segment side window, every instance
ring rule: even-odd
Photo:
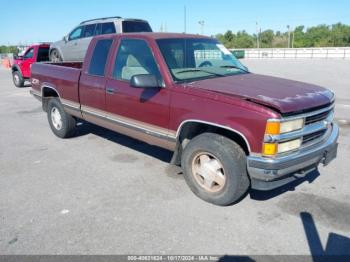
[[[38,50],[37,58],[37,62],[48,61],[49,61],[49,48],[47,47],[40,47]]]
[[[81,26],[77,28],[72,31],[69,36],[69,40],[74,40],[80,38],[82,34],[82,31],[83,27]]]
[[[103,23],[102,25],[102,29],[101,34],[109,34],[116,33],[115,27],[113,22],[108,22],[110,23]]]
[[[84,25],[84,30],[83,37],[92,37],[94,34],[95,29],[96,25],[97,24],[90,24],[85,26]]]
[[[104,73],[109,51],[113,40],[111,39],[102,39],[97,42],[90,62],[88,73],[89,74],[91,75],[104,76]]]
[[[134,75],[145,74],[151,74],[155,75],[159,80],[161,77],[158,67],[151,51],[148,45],[144,40],[132,39],[122,39],[115,62],[113,73],[113,78],[120,80],[124,80],[129,81]]]
[[[25,52],[24,59],[33,58],[34,50],[34,48],[29,49],[26,53]]]

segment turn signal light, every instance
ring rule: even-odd
[[[277,154],[278,147],[277,144],[273,143],[264,143],[263,146],[263,155],[268,156],[273,156]]]
[[[265,134],[274,135],[279,135],[280,133],[280,122],[275,121],[277,122],[271,121],[273,122],[267,122]]]

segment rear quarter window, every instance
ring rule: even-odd
[[[123,32],[129,33],[134,32],[152,32],[152,30],[150,26],[147,22],[139,21],[123,21],[122,28],[123,26]]]
[[[89,67],[88,74],[93,75],[100,76],[104,76],[105,71],[106,63],[111,45],[113,41],[112,39],[103,39],[97,41],[90,63]]]

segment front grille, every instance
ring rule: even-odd
[[[331,110],[327,110],[329,111],[324,112],[314,115],[307,117],[306,117],[305,121],[305,125],[307,125],[318,122],[322,121],[326,119],[327,119],[328,115],[330,114]]]
[[[308,144],[309,143],[315,140],[319,139],[326,133],[327,129],[323,129],[325,130],[321,130],[311,134],[305,135],[303,136],[302,145]]]

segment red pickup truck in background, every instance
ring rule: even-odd
[[[43,44],[38,44],[29,46],[24,52],[23,56],[15,56],[13,61],[12,68],[11,66],[12,71],[13,81],[16,87],[23,87],[25,80],[29,80],[31,73],[31,67],[33,63],[38,62],[49,61],[49,54],[50,44],[46,43],[41,43]]]
[[[320,163],[327,164],[336,157],[339,129],[333,121],[334,95],[331,91],[315,85],[250,73],[224,46],[215,39],[196,35],[144,33],[109,35],[95,37],[91,42],[83,63],[35,63],[32,67],[32,94],[42,102],[43,110],[47,112],[49,124],[54,134],[62,138],[74,135],[77,119],[82,119],[160,147],[174,151],[172,164],[181,164],[186,182],[195,194],[206,201],[218,205],[227,205],[238,201],[250,187],[261,190],[269,190],[293,181],[316,169]]]

